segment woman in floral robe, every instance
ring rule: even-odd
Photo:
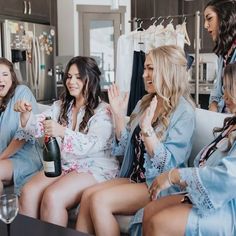
[[[35,115],[30,112],[32,106],[26,101],[18,101],[15,105],[15,110],[21,112],[21,125],[25,131],[34,136],[39,137],[46,135],[56,137],[60,146],[63,172],[61,176],[53,178],[49,178],[45,176],[43,171],[37,175],[23,188],[20,203],[20,213],[66,227],[68,218],[67,209],[74,207],[80,202],[81,195],[86,188],[95,184],[101,182],[114,178],[117,174],[119,165],[116,159],[111,156],[111,144],[114,136],[112,118],[108,108],[108,104],[100,100],[100,71],[94,59],[87,57],[81,57],[79,56],[71,59],[67,66],[63,82],[65,87],[65,91],[61,99],[53,104],[50,109],[39,115]],[[46,116],[51,116],[52,120],[45,120]]]

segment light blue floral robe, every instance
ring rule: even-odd
[[[174,167],[185,167],[192,148],[192,138],[193,132],[195,128],[195,112],[192,106],[187,102],[185,98],[181,97],[178,105],[175,110],[172,114],[170,118],[170,122],[168,127],[164,135],[164,141],[159,143],[154,150],[154,154],[155,155],[151,156],[147,153],[144,154],[145,161],[144,165],[145,169],[146,183],[149,187],[150,186],[155,177],[166,171],[167,171]],[[122,132],[121,138],[119,143],[113,142],[113,154],[117,156],[125,155],[124,156],[119,176],[129,178],[130,174],[132,170],[132,165],[134,156],[133,151],[134,149],[132,145],[131,139],[133,131],[137,124],[132,127],[130,133],[127,128]],[[136,230],[140,231],[140,224],[142,221],[143,210],[139,210],[133,219],[131,223],[131,235],[135,234]],[[164,191],[162,191],[161,196],[164,196],[169,194],[180,190],[178,187],[174,186]],[[134,111],[138,113],[140,104],[139,102]]]
[[[34,173],[42,168],[42,151],[40,147],[38,142],[33,139],[28,139],[23,131],[18,129],[19,125],[19,117],[20,113],[15,112],[13,109],[15,104],[17,100],[25,100],[29,101],[32,105],[35,112],[37,112],[37,104],[35,99],[32,93],[29,88],[23,85],[18,85],[15,92],[14,96],[10,100],[5,111],[0,115],[0,152],[2,153],[8,146],[12,139],[17,139],[21,140],[24,139],[27,141],[22,148],[9,158],[13,164],[13,178],[15,190],[16,193],[19,193],[19,190],[26,181],[31,178]]]
[[[186,168],[180,169],[181,181],[186,181],[188,186],[186,189],[193,204],[193,207],[188,218],[185,235],[190,236],[220,235],[231,236],[236,235],[236,141],[229,152],[227,153],[222,152],[218,149],[213,153],[207,161],[204,167],[198,167],[199,160],[200,158],[200,153],[196,158],[194,164],[197,167],[193,168]]]

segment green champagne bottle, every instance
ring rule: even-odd
[[[43,164],[45,176],[50,177],[55,177],[60,176],[62,171],[61,168],[61,158],[60,149],[57,141],[55,137],[47,136],[45,135],[44,141],[43,158]],[[52,118],[50,117],[46,117],[46,120],[50,120]]]

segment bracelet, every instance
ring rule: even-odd
[[[173,167],[168,173],[168,182],[170,185],[171,186],[175,185],[174,184],[171,180],[171,174],[174,169]]]
[[[151,137],[155,132],[153,128],[154,127],[149,127],[151,128],[148,128],[144,130],[141,131],[141,134],[145,137]]]

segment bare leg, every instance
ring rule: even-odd
[[[94,230],[92,220],[90,214],[90,198],[92,195],[94,193],[110,187],[116,185],[127,183],[127,179],[115,179],[113,180],[107,181],[96,185],[89,188],[85,190],[82,196],[80,204],[80,208],[76,224],[76,230],[87,233],[92,234],[94,234]]]
[[[59,180],[45,190],[42,200],[41,207],[40,211],[42,220],[66,227],[67,226],[68,218],[68,214],[67,209],[71,208],[79,203],[83,192],[86,188],[91,186],[97,183],[96,179],[90,174],[86,173],[78,173],[74,171],[64,176]]]
[[[146,236],[177,236],[184,235],[188,217],[190,211],[193,205],[189,204],[184,204],[179,202],[184,196],[167,196],[169,197],[164,197],[158,200],[151,203],[145,208],[143,224],[143,235]]]
[[[39,218],[39,208],[43,193],[47,186],[48,186],[59,179],[61,177],[53,178],[49,178],[45,176],[43,171],[41,171],[31,178],[31,180],[23,186],[20,197],[19,202],[20,208],[20,212],[21,214],[36,218]]]
[[[4,160],[1,160],[0,163],[0,194],[2,194],[3,190],[3,182],[10,182],[12,180],[13,172],[13,167],[12,162],[8,159]]]
[[[109,189],[102,190],[94,193],[91,197],[91,204],[90,211],[95,230],[97,236],[116,236],[120,235],[120,231],[119,226],[113,214],[119,214],[130,215],[135,213],[139,209],[145,206],[150,200],[147,187],[145,183],[135,184],[137,183],[130,183],[127,178],[127,183],[109,188]]]
[[[152,216],[153,216],[162,210],[168,207],[173,206],[179,203],[183,199],[183,195],[175,195],[171,196],[167,196],[159,198],[156,200],[152,201],[144,208],[143,223],[145,226],[145,223],[149,221]]]

